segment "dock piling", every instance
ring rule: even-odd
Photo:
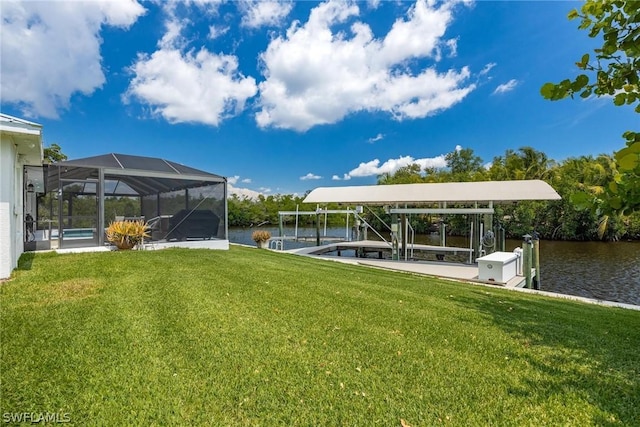
[[[525,287],[531,290],[532,286],[532,236],[528,234],[523,236],[524,241],[522,246],[523,252],[523,271],[525,279]]]
[[[320,211],[319,204],[316,209],[316,246],[320,246]]]
[[[533,252],[532,250],[533,267],[535,270],[535,274],[533,280],[533,288],[539,291],[540,287],[540,241],[538,233],[534,231],[532,238]]]

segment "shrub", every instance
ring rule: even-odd
[[[149,237],[147,223],[143,220],[131,221],[125,220],[123,221],[119,221],[111,222],[106,231],[106,236],[108,241],[116,245],[120,249],[130,249],[142,242],[145,237]]]

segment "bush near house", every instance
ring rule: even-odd
[[[148,226],[144,220],[138,220],[134,221],[128,220],[116,221],[110,223],[106,231],[106,236],[108,241],[116,245],[120,249],[131,249],[142,242],[144,238],[149,237]]]

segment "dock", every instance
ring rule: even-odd
[[[351,264],[360,265],[410,273],[500,286],[512,288],[524,287],[526,279],[518,274],[505,283],[489,281],[482,281],[478,279],[479,272],[477,265],[443,261],[391,260],[382,258],[382,251],[390,251],[390,246],[383,241],[362,241],[330,243],[320,246],[308,247],[286,250],[285,252],[300,255],[309,256]],[[428,245],[414,245],[414,251],[432,252],[438,254],[469,254],[472,249],[455,247],[447,247]],[[365,256],[343,256],[342,251],[355,251],[354,255],[360,254]],[[378,259],[365,257],[367,253],[378,253]]]
[[[359,241],[344,241],[328,243],[320,246],[309,247],[290,250],[292,252],[302,254],[309,254],[320,255],[334,253],[341,257],[343,251],[353,251],[361,258],[366,258],[368,254],[372,253],[377,254],[378,259],[382,259],[385,252],[391,253],[391,246],[388,242],[369,240],[363,240]],[[444,260],[444,256],[449,255],[464,255],[469,258],[474,249],[469,248],[453,247],[419,244],[407,245],[407,251],[415,254],[416,252],[435,253],[439,260]]]

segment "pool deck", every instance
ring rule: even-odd
[[[640,311],[640,305],[636,305],[596,299],[526,288],[524,287],[525,277],[517,276],[505,283],[490,282],[478,280],[478,266],[474,264],[451,263],[440,261],[433,262],[429,261],[399,261],[369,258],[361,258],[350,256],[329,255],[328,253],[337,251],[335,242],[327,245],[286,250],[282,252],[298,255],[345,263],[427,276],[435,277],[477,285],[498,288],[571,300],[605,306],[629,309]],[[363,242],[341,242],[340,246],[351,249],[363,244]],[[383,245],[388,248],[384,242],[374,242]]]
[[[229,250],[229,241],[225,239],[210,239],[207,240],[173,241],[169,242],[164,241],[150,242],[146,242],[135,250],[157,250],[171,248],[204,249]],[[39,250],[36,252],[56,252],[61,254],[72,253],[105,252],[118,250],[114,245],[106,244],[102,246],[73,247],[67,248],[55,248],[44,250]]]

